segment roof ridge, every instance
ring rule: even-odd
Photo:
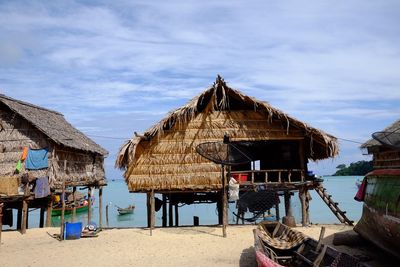
[[[12,98],[3,94],[0,94],[0,98],[4,98],[10,101],[16,102],[22,105],[23,105],[31,107],[38,109],[43,110],[54,113],[59,115],[64,116],[63,114],[57,111],[46,108],[39,106],[26,102]]]

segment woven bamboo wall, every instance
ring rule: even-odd
[[[126,174],[128,185],[130,191],[153,190],[183,190],[187,189],[198,190],[213,190],[221,188],[221,166],[213,163],[199,155],[195,150],[197,145],[204,142],[222,141],[225,134],[229,135],[231,141],[241,141],[248,140],[252,141],[271,140],[295,140],[304,138],[304,133],[298,129],[287,127],[286,123],[271,120],[264,114],[254,111],[224,111],[220,112],[201,113],[186,124],[177,124],[170,130],[166,131],[149,141],[141,141],[140,151],[136,151],[136,158],[135,163],[131,165]]]
[[[377,152],[373,154],[373,162],[374,168],[378,169],[387,168],[400,168],[400,152],[398,151],[384,151],[380,152]]]
[[[63,146],[58,145],[27,121],[17,114],[10,111],[0,109],[0,178],[14,176],[18,177],[27,171],[23,163],[20,173],[15,173],[16,165],[17,161],[21,158],[22,152],[24,147],[29,147],[33,149],[49,148],[49,168],[40,170],[29,170],[34,177],[49,176],[50,185],[54,188],[60,188],[64,177],[66,181],[66,185],[82,185],[105,184],[105,176],[103,164],[104,158],[98,154],[89,153],[74,149],[70,149]],[[64,162],[66,159],[66,168],[64,171]]]

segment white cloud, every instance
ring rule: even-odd
[[[395,1],[367,3],[363,1],[332,3],[325,1],[290,1],[286,2],[254,1],[245,4],[241,1],[200,2],[196,1],[121,1],[117,3],[101,0],[88,4],[82,2],[62,1],[42,3],[27,1],[1,2],[0,7],[0,91],[13,97],[58,110],[79,125],[89,121],[86,130],[92,132],[107,128],[98,118],[111,113],[111,120],[119,120],[117,116],[139,116],[132,124],[139,124],[123,130],[144,129],[171,110],[178,107],[212,84],[217,74],[221,74],[231,86],[259,99],[265,100],[282,110],[314,126],[336,135],[354,138],[365,137],[378,128],[383,128],[399,116],[398,102],[400,98],[400,54],[399,3]],[[126,127],[116,123],[115,127]]]

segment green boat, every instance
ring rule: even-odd
[[[364,238],[368,240],[384,250],[397,257],[400,258],[400,169],[383,169],[379,170],[376,170],[368,174],[365,178],[366,186],[365,190],[363,210],[361,219],[355,226],[354,230]]]
[[[76,213],[88,211],[88,206],[89,208],[88,202],[85,202],[85,203],[76,207]],[[53,208],[52,211],[52,216],[60,216],[62,212],[62,208],[58,206],[57,208]],[[70,205],[66,205],[65,209],[64,214],[72,214],[73,210],[73,207]]]
[[[368,154],[373,154],[373,166],[374,170],[366,175],[355,198],[355,200],[364,201],[362,216],[360,220],[353,229],[357,232],[365,239],[370,241],[380,248],[400,259],[400,119],[382,131],[371,134],[373,138],[362,145],[361,148],[367,149]]]

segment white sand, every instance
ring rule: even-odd
[[[28,229],[26,234],[22,235],[16,231],[3,232],[0,249],[0,266],[191,266],[256,266],[253,246],[254,242],[253,233],[254,225],[238,226],[228,226],[227,231],[228,238],[222,238],[222,229],[218,227],[196,227],[158,228],[154,230],[151,237],[149,229],[114,229],[101,231],[98,237],[92,238],[82,238],[78,240],[68,240],[60,242],[49,235],[60,233],[58,228]],[[340,225],[327,225],[324,243],[331,243],[332,237],[335,232],[352,230],[351,227]],[[318,240],[320,225],[310,227],[297,227],[296,229],[303,232]]]

